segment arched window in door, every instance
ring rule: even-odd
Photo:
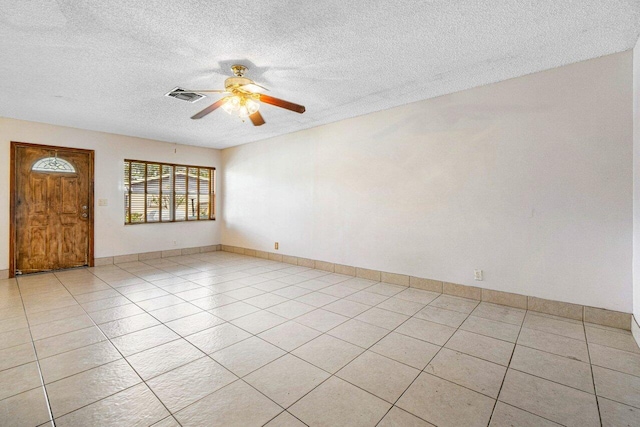
[[[43,172],[75,173],[76,171],[75,167],[70,163],[63,159],[58,158],[57,154],[52,157],[46,157],[39,160],[34,163],[31,169],[32,171]]]

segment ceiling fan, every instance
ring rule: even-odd
[[[191,119],[199,119],[209,114],[215,110],[221,107],[230,114],[235,114],[243,119],[247,117],[250,119],[254,126],[262,126],[265,122],[259,110],[261,102],[289,110],[301,114],[305,112],[304,106],[260,93],[260,89],[269,90],[244,77],[247,67],[240,65],[234,65],[230,68],[234,72],[234,77],[230,77],[225,80],[225,90],[185,90],[181,89],[179,93],[221,93],[226,95],[203,110],[191,117]]]

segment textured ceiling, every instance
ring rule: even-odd
[[[69,0],[0,0],[0,116],[11,117],[187,144],[223,148],[291,132],[403,104],[633,48],[640,32],[640,0],[592,0],[570,1],[544,0],[437,0],[427,1],[367,0],[265,1],[131,0],[87,1]],[[162,96],[176,86],[191,88],[222,88],[231,64],[238,62],[251,68],[246,76],[271,89],[270,95],[305,105],[308,111],[303,116],[264,104],[261,111],[268,124],[256,128],[219,110],[198,121],[188,118],[217,99],[213,96],[192,104]]]

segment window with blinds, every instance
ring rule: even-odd
[[[125,160],[124,164],[125,202],[125,224],[207,220],[215,220],[215,168],[169,164],[134,160]]]

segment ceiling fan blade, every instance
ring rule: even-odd
[[[171,93],[228,93],[228,91],[224,90],[185,90],[187,89],[173,92]]]
[[[260,112],[258,111],[256,111],[256,112],[250,115],[249,117],[252,122],[254,126],[261,126],[261,125],[265,124],[265,122]]]
[[[224,97],[209,106],[191,117],[191,119],[199,119],[209,114],[215,110],[223,105],[228,99],[228,97]]]
[[[305,112],[305,108],[304,106],[280,99],[269,96],[268,95],[260,94],[259,99],[263,102],[282,108],[290,110],[301,114]]]
[[[254,82],[241,86],[242,89],[254,93],[259,92],[260,89],[267,91],[269,91],[269,89],[265,87]]]

